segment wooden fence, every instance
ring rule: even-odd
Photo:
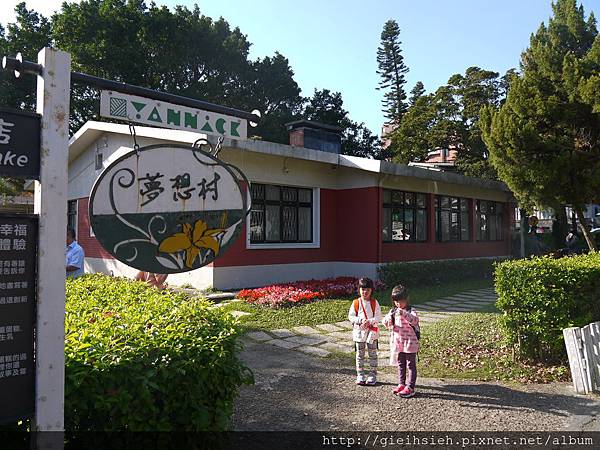
[[[600,391],[600,322],[594,322],[582,328],[569,328],[563,329],[563,333],[567,352],[569,358],[570,368],[574,386],[577,393],[586,394],[593,391]]]

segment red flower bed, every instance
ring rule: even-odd
[[[358,279],[353,277],[339,277],[322,280],[308,280],[289,283],[281,283],[261,288],[241,290],[237,295],[238,298],[250,303],[277,308],[313,302],[318,299],[344,297],[358,295],[357,289]],[[375,280],[375,290],[380,290],[386,286],[381,282]]]

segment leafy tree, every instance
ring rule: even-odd
[[[191,9],[179,5],[172,11],[165,6],[147,5],[144,0],[83,0],[79,3],[65,3],[50,21],[20,4],[17,8],[17,23],[8,25],[8,33],[0,26],[0,49],[11,55],[22,50],[26,59],[35,60],[40,48],[51,44],[72,54],[72,70],[250,111],[257,108],[263,115],[258,127],[249,129],[254,138],[286,143],[289,137],[284,123],[306,116],[314,116],[315,120],[336,124],[344,129],[344,147],[349,154],[376,157],[382,157],[379,141],[363,124],[358,124],[349,119],[340,95],[324,89],[309,102],[302,96],[287,58],[279,53],[252,61],[248,59],[250,43],[238,27],[232,29],[224,19],[214,20],[201,14],[197,6]],[[88,86],[73,84],[71,104],[71,133],[91,119],[98,119],[99,97],[97,90]],[[35,81],[33,76],[7,80],[5,73],[0,75],[1,100],[5,105],[34,107]]]
[[[446,85],[439,87],[434,94],[424,95],[422,84],[417,83],[411,92],[411,103],[399,126],[390,136],[396,161],[401,163],[416,162],[424,162],[429,151],[436,149],[454,149],[458,152],[456,163],[458,171],[466,175],[490,179],[496,179],[495,171],[488,161],[489,153],[482,139],[479,125],[480,111],[483,106],[500,104],[503,94],[508,88],[508,81],[513,71],[499,79],[497,73],[470,66],[463,75],[457,73],[451,77]]]
[[[392,155],[390,151],[382,147],[382,143],[377,135],[373,135],[364,123],[351,122],[349,126],[344,132],[342,140],[342,152],[347,155],[382,160],[390,159]]]
[[[348,117],[348,113],[343,107],[343,100],[340,92],[331,92],[329,89],[315,90],[313,96],[309,99],[304,110],[304,116],[307,120],[311,120],[330,125],[337,126],[344,129],[349,126],[351,121]]]
[[[460,116],[461,126],[461,141],[457,148],[458,152],[456,162],[458,170],[466,175],[490,179],[494,179],[498,176],[489,161],[489,153],[482,139],[479,123],[481,109],[487,105],[497,106],[501,100],[501,96],[503,79],[499,79],[498,73],[481,69],[477,67],[471,67],[466,70],[465,75],[455,75],[448,82],[454,87],[455,93],[461,106]],[[508,84],[503,89],[508,90]]]
[[[582,6],[577,6],[576,0],[558,0],[552,5],[553,14],[547,26],[543,23],[530,40],[530,46],[521,56],[521,76],[514,77],[505,103],[498,109],[486,107],[482,114],[483,137],[490,151],[492,163],[522,204],[535,204],[541,207],[570,204],[575,210],[590,249],[596,249],[583,216],[583,206],[597,198],[600,190],[600,111],[596,87],[600,70],[600,38],[593,13],[586,20]]]
[[[50,43],[50,22],[45,18],[32,10],[28,10],[24,2],[15,6],[16,21],[8,25],[6,31],[0,24],[0,55],[7,55],[14,56],[20,51],[25,59],[36,61],[39,50]],[[35,111],[36,78],[29,76],[14,77],[13,73],[8,71],[0,71],[0,106],[11,108]],[[0,194],[7,196],[15,196],[23,191],[24,180],[7,177],[0,177]]]
[[[389,148],[393,153],[393,158],[395,162],[402,164],[407,164],[410,162],[422,162],[426,161],[428,153],[432,148],[429,141],[430,130],[435,119],[435,112],[433,108],[433,95],[420,96],[411,107],[407,111],[398,127],[388,135],[392,143]]]
[[[382,150],[379,138],[371,133],[364,123],[359,124],[353,121],[348,117],[348,113],[343,107],[343,100],[340,92],[332,92],[327,89],[319,90],[315,90],[313,95],[308,101],[304,110],[303,117],[308,120],[312,120],[326,124],[340,127],[342,130],[342,153],[348,155],[379,159],[384,159],[389,156],[386,152]]]
[[[418,81],[410,92],[411,95],[409,99],[409,105],[412,106],[416,103],[416,101],[424,95],[425,91],[424,84],[420,81]]]
[[[53,17],[53,34],[58,46],[72,54],[75,69],[95,75],[249,111],[255,109],[261,110],[262,118],[258,127],[249,129],[255,138],[288,143],[285,123],[299,117],[304,102],[288,60],[280,54],[253,61],[248,60],[250,43],[245,35],[237,28],[232,29],[223,18],[215,21],[201,14],[197,5],[192,10],[178,5],[172,13],[166,6],[146,5],[143,0],[85,0],[78,4],[65,4],[60,12]],[[72,112],[74,118],[72,130],[76,129],[95,115],[98,108],[98,95],[94,90],[84,86],[77,86],[74,92]]]
[[[5,30],[0,24],[0,49],[1,55],[15,56],[19,51],[25,59],[37,62],[38,51],[51,43],[50,34],[50,21],[32,10],[27,10],[25,2],[15,5],[16,21],[9,24]],[[23,76],[16,78],[11,71],[0,71],[0,106],[12,108],[22,108],[33,111],[35,110],[36,78],[29,76]]]
[[[409,71],[408,67],[404,64],[401,47],[399,26],[395,20],[388,20],[384,25],[381,35],[381,40],[377,52],[378,73],[381,78],[378,89],[385,91],[383,102],[383,111],[385,116],[390,122],[399,124],[406,109],[406,94],[404,88],[406,81],[404,75]]]
[[[284,143],[288,143],[289,137],[285,124],[300,118],[305,99],[300,95],[300,89],[293,77],[294,74],[286,57],[276,52],[275,57],[268,57],[252,62],[242,88],[243,93],[236,107],[250,111],[254,109],[260,110],[264,118],[255,129],[249,129],[255,134],[268,141]]]

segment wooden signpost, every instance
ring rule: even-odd
[[[70,83],[75,82],[102,89],[102,114],[107,117],[169,128],[183,129],[237,139],[246,139],[248,121],[255,127],[261,114],[248,112],[70,71],[71,59],[69,53],[45,47],[38,53],[38,63],[23,60],[21,56],[3,58],[3,68],[15,71],[16,76],[26,73],[37,75],[37,114],[0,108],[0,176],[18,177],[35,180],[35,216],[20,215],[0,216],[0,422],[31,418],[31,431],[54,431],[36,434],[35,448],[63,449],[65,356],[64,349],[65,282],[65,244],[67,221],[67,198]],[[109,166],[96,182],[89,202],[92,225],[101,244],[118,259],[141,270],[165,273],[189,271],[210,263],[230,245],[239,233],[250,208],[248,180],[239,169],[216,158],[216,152],[208,152],[196,147],[159,145],[134,150]]]

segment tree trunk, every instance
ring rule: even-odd
[[[565,247],[565,238],[568,233],[568,220],[565,209],[565,205],[562,205],[554,209],[555,214],[552,232],[554,244],[556,249],[561,249]]]
[[[520,213],[520,258],[526,258],[525,249],[525,245],[527,237],[528,232],[527,211],[522,208],[519,209]]]
[[[579,206],[573,208],[576,213],[578,219],[580,223],[582,231],[588,245],[590,251],[594,252],[597,250],[595,244],[594,239],[589,230],[589,228],[585,220],[584,215],[582,210]]]

